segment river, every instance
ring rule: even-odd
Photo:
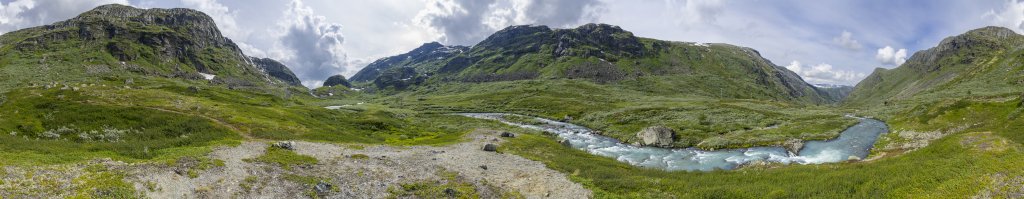
[[[636,166],[658,168],[673,171],[679,170],[694,171],[731,170],[745,164],[757,161],[772,162],[786,164],[816,164],[840,162],[847,161],[851,159],[862,159],[866,157],[881,134],[888,132],[888,126],[883,122],[875,119],[859,118],[859,123],[841,132],[839,138],[823,141],[807,141],[802,149],[796,154],[792,154],[782,147],[756,147],[736,149],[706,150],[691,148],[670,149],[654,147],[637,146],[623,143],[616,139],[600,135],[592,130],[582,126],[541,118],[517,115],[523,117],[531,118],[536,121],[528,123],[519,123],[508,120],[504,116],[514,114],[496,113],[462,113],[458,115],[482,119],[496,120],[510,125],[552,133],[569,142],[571,147],[589,152],[589,153],[613,158]]]

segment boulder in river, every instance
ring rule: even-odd
[[[570,141],[568,139],[564,139],[559,141],[560,144],[567,147],[571,147],[572,146]]]
[[[793,154],[798,154],[801,149],[803,148],[804,144],[805,143],[801,140],[797,139],[789,139],[782,144],[784,148]]]
[[[497,147],[497,145],[493,144],[486,144],[485,146],[484,144],[483,150],[486,151],[496,151]]]
[[[675,137],[675,133],[672,129],[662,126],[652,126],[644,129],[637,133],[637,136],[640,140],[639,145],[646,146],[671,147]]]

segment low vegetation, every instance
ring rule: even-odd
[[[841,130],[856,123],[856,119],[843,116],[843,110],[828,106],[804,105],[764,100],[744,99],[719,99],[690,94],[677,94],[649,91],[644,90],[661,90],[632,83],[600,84],[585,80],[524,80],[519,81],[464,84],[445,84],[422,87],[415,90],[382,97],[378,101],[382,104],[427,112],[447,113],[454,112],[498,112],[515,113],[559,120],[570,119],[572,123],[583,125],[600,131],[605,135],[628,142],[636,141],[635,133],[646,127],[657,125],[670,127],[677,132],[676,147],[696,146],[709,149],[775,145],[789,139],[820,140],[836,137]]]
[[[305,166],[317,164],[319,162],[316,158],[304,155],[299,154],[294,151],[271,146],[267,148],[265,154],[256,158],[252,159],[247,159],[246,161],[267,163],[271,164],[275,164],[287,170],[291,170],[295,167]]]

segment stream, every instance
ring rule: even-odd
[[[739,149],[705,150],[694,148],[671,149],[655,147],[637,146],[623,143],[616,139],[600,135],[592,130],[582,126],[541,118],[518,115],[522,117],[531,118],[535,121],[528,124],[514,122],[505,118],[506,113],[462,113],[458,115],[481,119],[496,120],[510,125],[552,133],[569,142],[571,147],[586,151],[592,154],[608,157],[637,166],[655,168],[660,168],[671,171],[683,170],[694,171],[731,170],[745,164],[760,161],[787,164],[816,164],[842,162],[854,159],[862,159],[866,158],[877,139],[882,134],[888,132],[888,126],[883,122],[875,119],[859,118],[861,122],[846,129],[836,138],[824,141],[806,141],[803,148],[796,154],[789,153],[785,148],[776,146],[743,148]]]

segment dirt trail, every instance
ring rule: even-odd
[[[225,165],[199,172],[197,178],[191,178],[166,166],[141,166],[133,170],[127,180],[136,184],[136,189],[145,191],[148,196],[155,198],[290,198],[305,197],[312,192],[312,186],[300,184],[288,178],[296,176],[308,176],[318,178],[334,186],[334,190],[320,195],[325,198],[384,198],[389,196],[388,189],[404,183],[441,180],[440,171],[454,172],[480,189],[490,185],[502,190],[515,191],[528,198],[591,198],[591,192],[580,185],[569,181],[565,175],[547,168],[541,163],[513,155],[482,151],[481,147],[487,143],[502,143],[497,131],[477,130],[467,136],[467,142],[441,147],[425,146],[397,147],[376,145],[358,149],[351,149],[332,144],[295,141],[294,148],[297,153],[317,158],[319,163],[289,170],[283,169],[275,165],[243,161],[262,155],[268,146],[265,142],[250,141],[236,147],[219,148],[210,154],[210,158],[222,160]],[[365,155],[369,158],[351,158],[357,154]],[[156,187],[151,191],[147,186]]]

